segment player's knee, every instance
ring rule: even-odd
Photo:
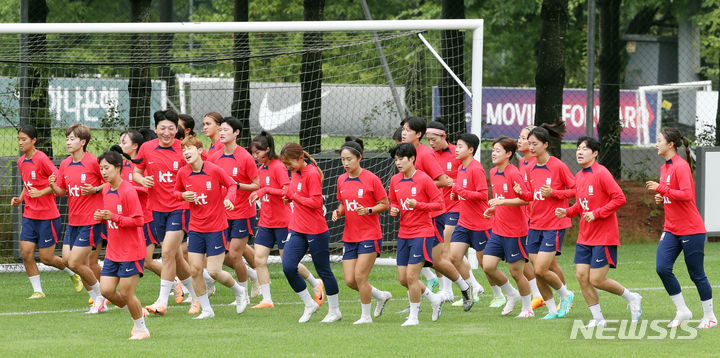
[[[656,273],[661,277],[672,276],[673,274],[673,269],[671,265],[669,265],[658,263],[656,266]]]
[[[358,288],[357,283],[355,279],[350,277],[345,277],[345,284],[350,288],[354,290],[357,290]]]
[[[101,286],[101,290],[100,290],[103,297],[110,297],[114,295],[115,293],[115,288],[110,286]]]

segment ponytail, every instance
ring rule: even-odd
[[[110,151],[114,151],[118,153],[124,157],[129,161],[135,164],[138,164],[142,162],[142,159],[132,159],[129,154],[125,153],[119,145],[112,145],[109,150]]]
[[[562,140],[566,131],[565,122],[559,119],[554,123],[550,124],[548,123],[544,123],[541,125],[530,130],[528,137],[535,136],[540,142],[544,143],[548,143],[552,139],[559,141],[563,141]]]

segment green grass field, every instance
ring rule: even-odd
[[[336,355],[355,356],[447,356],[452,357],[478,355],[503,356],[554,356],[565,357],[598,353],[604,356],[666,356],[684,352],[700,355],[716,355],[720,347],[720,328],[701,331],[694,340],[569,340],[574,319],[588,320],[591,316],[577,284],[572,263],[574,247],[567,247],[559,262],[565,270],[569,286],[576,294],[575,307],[566,318],[550,321],[539,320],[548,310],[539,307],[533,319],[515,319],[520,307],[510,317],[502,317],[499,309],[487,308],[492,295],[486,294],[470,312],[463,312],[461,308],[445,305],[439,322],[430,322],[430,304],[423,300],[419,327],[399,327],[406,317],[395,313],[407,306],[406,293],[396,280],[395,267],[374,267],[370,281],[378,288],[391,291],[395,298],[388,303],[385,313],[372,324],[359,326],[352,324],[360,315],[359,296],[342,284],[342,271],[339,264],[332,266],[341,287],[340,297],[343,320],[332,324],[319,323],[327,311],[325,304],[307,324],[297,324],[302,308],[299,299],[291,290],[279,265],[270,265],[275,309],[249,310],[238,316],[234,307],[226,304],[234,299],[230,290],[218,285],[217,294],[211,298],[217,316],[212,320],[195,321],[186,313],[188,305],[172,305],[165,317],[150,317],[146,323],[152,334],[151,339],[139,342],[127,342],[132,323],[126,311],[117,309],[98,315],[86,315],[88,295],[75,293],[66,275],[57,272],[41,274],[47,298],[30,302],[31,287],[24,273],[2,274],[0,278],[0,331],[0,350],[4,357],[23,356],[44,356],[75,357],[92,355],[101,357],[174,356],[324,356]],[[672,320],[674,308],[654,270],[655,244],[621,246],[619,269],[611,271],[611,277],[643,295],[643,320]],[[676,265],[676,271],[684,290],[685,299],[698,320],[702,314],[698,296],[680,257]],[[600,298],[605,319],[629,319],[629,313],[622,298],[602,292]],[[150,272],[139,284],[138,295],[143,304],[153,303],[158,291],[159,278]],[[705,265],[711,283],[720,276],[720,256],[712,254],[720,248],[719,243],[709,243]],[[479,280],[489,292],[485,278],[476,271]]]

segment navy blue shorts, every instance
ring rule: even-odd
[[[445,225],[448,226],[456,226],[458,222],[460,216],[460,212],[449,212],[445,214],[446,216]]]
[[[166,232],[175,231],[183,231],[187,232],[187,228],[189,224],[189,210],[179,209],[170,212],[161,212],[153,211],[153,221],[155,224],[157,234],[156,239],[158,243],[163,243]]]
[[[474,250],[479,251],[485,250],[489,238],[491,234],[491,230],[485,231],[476,231],[470,230],[459,225],[456,226],[451,237],[451,242],[460,242],[465,243],[471,246]]]
[[[539,252],[554,252],[558,255],[561,255],[561,249],[565,233],[565,229],[557,230],[540,230],[530,229],[528,233],[526,244],[527,252],[530,254],[536,254]]]
[[[492,232],[489,239],[483,255],[487,255],[497,257],[509,263],[515,262],[524,259],[527,263],[528,257],[524,242],[527,238],[523,237],[513,238],[500,236]]]
[[[205,254],[209,257],[224,254],[228,249],[225,234],[225,230],[217,231],[218,232],[203,233],[192,231],[188,232],[188,252]]]
[[[444,242],[444,233],[446,217],[446,213],[444,213],[432,218],[432,222],[435,228],[435,238],[433,243],[433,247],[438,244]]]
[[[246,238],[252,235],[255,235],[255,231],[257,220],[254,216],[250,218],[246,218],[236,219],[232,220],[228,219],[228,228],[226,234],[226,236],[229,240]]]
[[[143,231],[145,239],[146,245],[146,247],[152,244],[156,245],[160,245],[159,244],[157,237],[157,232],[156,227],[154,221],[151,222],[143,224]]]
[[[36,219],[32,219],[23,217],[20,238],[21,241],[27,241],[35,243],[37,247],[41,249],[53,246],[58,243],[58,234],[60,233],[61,225],[60,217],[53,219],[42,220]]]
[[[359,254],[363,254],[374,253],[379,257],[381,253],[382,239],[376,240],[365,240],[361,242],[357,242],[351,243],[345,242],[343,250],[343,260],[350,260],[357,259]]]
[[[143,268],[144,263],[144,259],[136,261],[117,262],[105,258],[103,262],[103,268],[102,266],[101,276],[107,276],[125,278],[133,276],[137,274],[143,277],[144,273]]]
[[[272,249],[276,243],[279,250],[283,250],[285,245],[289,241],[290,235],[287,228],[269,228],[258,226],[257,233],[254,238],[254,243],[267,247]]]
[[[609,264],[611,268],[616,268],[617,258],[617,245],[609,245],[593,246],[580,244],[576,244],[576,249],[574,261],[575,264],[589,264],[591,269],[596,268],[601,268]]]
[[[96,247],[98,242],[106,238],[107,232],[107,226],[104,222],[91,225],[77,226],[67,225],[63,245],[70,245],[71,250],[74,246],[83,247]]]
[[[424,266],[432,266],[432,252],[434,237],[419,237],[417,238],[398,238],[397,249],[397,266],[406,266],[409,264],[414,264],[422,262],[426,262]]]

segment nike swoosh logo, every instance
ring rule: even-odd
[[[84,241],[82,242],[87,241],[88,241],[88,239],[78,239],[78,241]]]
[[[243,233],[248,231],[247,230],[239,230],[239,233]]]
[[[290,240],[288,239],[280,241],[284,244],[288,242]]]
[[[49,242],[53,240],[51,239],[47,239],[49,240],[45,240],[45,242]]]
[[[129,272],[133,271],[133,269],[125,269],[125,272]]]
[[[546,243],[546,246],[550,247],[554,245],[550,243]]]
[[[481,241],[483,242],[479,242],[479,245],[485,244],[487,242],[485,241]]]
[[[516,254],[512,254],[511,257],[514,257],[520,254],[518,253],[514,253]]]
[[[596,262],[600,263],[598,262],[602,262],[605,260],[603,259],[596,259]]]
[[[173,225],[177,225],[180,223],[172,222],[170,223]]]
[[[314,241],[316,239],[311,239],[313,240],[308,240],[308,243],[310,243]]]
[[[418,255],[414,254],[413,257],[418,258],[422,256],[420,255]]]
[[[364,245],[363,244],[364,248],[372,248],[372,246],[370,245]]]
[[[682,240],[682,243],[686,243],[690,241],[688,240]]]
[[[265,93],[259,109],[258,118],[261,127],[267,130],[272,130],[284,124],[294,117],[300,114],[302,109],[302,101],[276,111],[271,110],[268,105],[268,97],[269,91]],[[329,91],[321,93],[321,98],[326,96],[331,92]]]
[[[223,246],[215,246],[214,249],[216,249],[216,250],[221,248]]]

